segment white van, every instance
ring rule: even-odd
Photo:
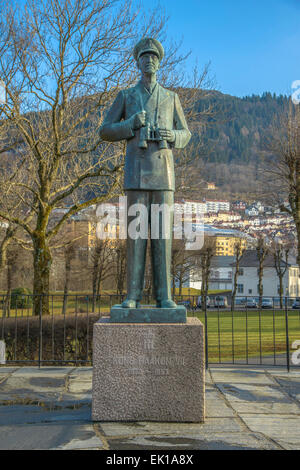
[[[223,296],[217,296],[214,298],[213,305],[214,307],[219,308],[223,308],[228,307],[228,302],[227,297]]]

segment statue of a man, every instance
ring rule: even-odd
[[[170,207],[168,225],[168,236],[162,236],[162,229],[157,239],[151,238],[151,252],[154,292],[156,299],[156,305],[160,308],[172,308],[177,307],[171,296],[171,266],[174,194],[175,187],[174,166],[172,148],[184,148],[190,140],[191,134],[188,128],[180,102],[177,94],[164,88],[157,83],[156,76],[161,61],[164,55],[164,50],[160,42],[152,38],[144,38],[135,46],[133,54],[141,74],[141,81],[134,87],[120,91],[108,112],[100,131],[102,139],[108,141],[114,141],[127,140],[124,187],[127,197],[128,208],[137,203],[145,205],[150,215],[152,204],[165,204]],[[134,239],[127,237],[127,297],[121,306],[125,308],[134,308],[139,307],[143,289],[146,257],[147,239],[140,238]],[[127,216],[128,226],[134,217]],[[149,216],[149,226],[151,221]]]

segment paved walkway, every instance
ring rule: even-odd
[[[33,367],[0,367],[0,449],[55,449],[134,450],[147,449],[151,450],[242,449],[300,449],[300,370],[296,369],[289,374],[282,368],[264,369],[211,367],[206,379],[206,402],[207,416],[205,424],[139,422],[127,423],[92,423],[90,418],[91,414],[91,388],[92,368],[45,367],[40,369]]]

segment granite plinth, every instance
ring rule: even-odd
[[[116,305],[111,308],[110,318],[110,322],[117,323],[186,323],[187,316],[185,307],[180,305],[175,308],[159,308],[152,306],[148,307],[130,308],[124,308],[120,305]]]
[[[109,319],[102,319],[94,324],[93,353],[92,420],[97,421],[150,421],[173,422],[203,422],[205,414],[204,409],[204,390],[205,372],[204,349],[204,331],[202,323],[196,318],[188,318],[186,323],[111,323]]]

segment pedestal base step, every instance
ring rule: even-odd
[[[185,307],[180,305],[175,308],[158,308],[154,306],[146,306],[138,308],[124,308],[120,305],[116,305],[111,308],[110,318],[110,322],[115,323],[186,323],[187,317],[187,312]]]

